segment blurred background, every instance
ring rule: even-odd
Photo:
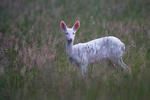
[[[150,27],[150,0],[0,0],[0,100],[146,100],[150,99]],[[64,20],[69,27],[73,26],[76,20],[80,20],[81,27],[76,34],[75,44],[81,42],[86,42],[96,38],[111,35],[120,38],[126,45],[126,52],[123,57],[124,61],[132,70],[131,76],[129,75],[119,66],[115,69],[107,62],[103,62],[89,66],[87,78],[83,79],[81,76],[80,69],[72,66],[67,59],[65,49],[65,36],[60,28],[60,20]]]

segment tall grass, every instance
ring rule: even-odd
[[[0,100],[56,100],[100,100],[98,99],[107,100],[139,100],[143,99],[146,100],[150,99],[150,60],[150,21],[150,8],[148,0],[35,0],[0,0]],[[80,69],[72,66],[67,59],[65,51],[65,37],[61,31],[59,26],[60,20],[64,20],[70,28],[74,24],[75,20],[80,20],[81,26],[76,35],[75,43],[84,42],[104,36],[112,35],[121,39],[126,45],[126,52],[123,58],[125,62],[132,70],[131,76],[129,75],[118,66],[117,69],[113,70],[111,65],[106,62],[102,62],[99,64],[89,65],[88,74],[86,80],[81,77]]]

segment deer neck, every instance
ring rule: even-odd
[[[71,42],[66,41],[66,50],[67,56],[72,56],[72,53],[73,41]]]

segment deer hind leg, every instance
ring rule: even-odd
[[[119,59],[118,60],[118,64],[124,69],[128,72],[130,73],[131,72],[127,65],[123,62],[122,57]]]
[[[108,60],[110,65],[111,65],[113,69],[116,69],[116,67],[114,63],[113,64],[111,60]]]

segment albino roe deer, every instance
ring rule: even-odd
[[[119,65],[127,71],[129,72],[130,71],[124,62],[123,63],[122,56],[125,50],[125,46],[118,38],[111,36],[99,38],[85,43],[81,43],[74,45],[73,46],[76,31],[77,31],[80,26],[80,22],[78,21],[76,21],[76,22],[72,28],[68,28],[64,22],[65,21],[61,21],[60,24],[61,29],[63,30],[66,36],[66,50],[67,56],[68,56],[71,63],[76,66],[80,66],[81,67],[82,75],[85,75],[87,70],[88,64],[95,63],[96,63],[103,60],[108,60],[113,64],[117,64]]]

